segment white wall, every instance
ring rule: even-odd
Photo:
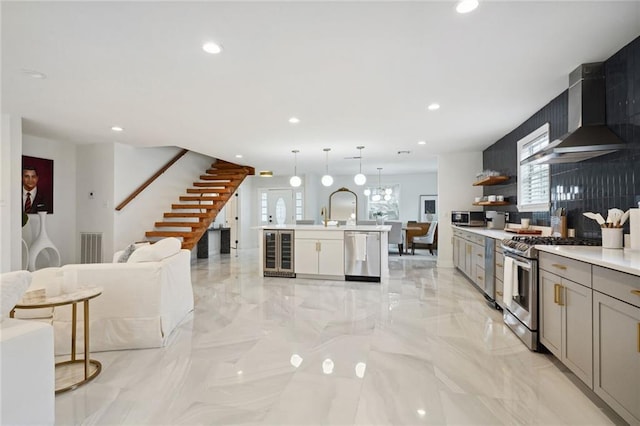
[[[77,196],[76,207],[78,212],[76,237],[78,258],[77,256],[76,263],[80,262],[80,232],[103,233],[103,261],[111,261],[114,243],[114,205],[113,201],[114,187],[114,143],[109,143],[97,144],[77,145]],[[89,193],[94,193],[91,199]]]
[[[163,220],[163,213],[171,211],[170,205],[178,202],[178,196],[186,195],[186,188],[193,186],[193,182],[213,164],[213,158],[192,152],[186,154],[120,211],[115,211],[115,207],[123,201],[144,182],[153,175],[178,153],[182,149],[175,147],[164,147],[142,148],[116,143],[114,147],[114,164],[115,168],[114,181],[113,204],[112,211],[114,215],[114,247],[116,251],[125,248],[130,242],[145,240],[145,232],[153,230],[154,223]],[[217,216],[224,218],[224,211]],[[112,251],[105,253],[109,256],[113,255]]]
[[[78,257],[77,246],[79,239],[76,228],[76,144],[38,137],[32,135],[22,134],[22,151],[23,155],[53,160],[53,213],[46,216],[46,230],[47,234],[60,253],[61,259],[61,264],[75,263]],[[40,218],[34,214],[29,214],[29,221],[23,230],[22,236],[30,247],[39,232]]]
[[[469,152],[467,153],[455,153],[438,156],[438,249],[438,267],[453,267],[453,253],[451,219],[451,211],[460,210],[474,210],[470,207],[476,196],[482,196],[482,187],[476,187],[472,185],[476,178],[476,173],[482,170],[482,152]],[[476,210],[483,210],[476,206]]]
[[[7,272],[22,269],[21,216],[21,170],[22,140],[22,123],[21,118],[2,114],[1,129],[0,160],[0,272]]]

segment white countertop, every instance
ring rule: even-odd
[[[333,232],[338,231],[342,232],[347,231],[389,232],[391,229],[391,225],[348,225],[332,226],[328,225],[326,228],[323,224],[313,225],[286,225],[267,225],[259,227],[259,229],[286,230],[303,230],[328,231]]]
[[[638,276],[640,277],[640,250],[620,249],[606,249],[601,247],[579,246],[559,246],[538,245],[534,246],[540,251],[554,254],[608,268]]]
[[[596,265],[635,275],[640,276],[640,250],[620,249],[605,249],[601,247],[579,246],[560,246],[536,245],[535,247],[540,251],[551,253],[562,256]],[[505,239],[509,239],[516,234],[506,232],[502,230],[489,229],[484,227],[471,227],[457,226],[453,225],[454,228],[500,240]]]
[[[499,240],[505,239],[509,239],[516,234],[510,233],[500,229],[491,229],[484,227],[471,227],[451,225],[455,228],[472,233],[492,238]]]

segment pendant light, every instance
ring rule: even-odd
[[[381,196],[381,172],[382,168],[377,168],[379,177],[379,182],[378,187],[374,192],[371,199],[376,202],[380,201],[382,197]]]
[[[359,158],[359,173],[354,176],[354,181],[356,185],[361,186],[365,184],[366,182],[366,177],[362,172],[361,161],[362,163],[362,150],[365,146],[359,146],[356,148],[360,151]]]
[[[292,153],[294,153],[294,174],[290,179],[290,185],[293,187],[299,187],[302,183],[301,179],[297,174],[297,154],[300,150],[292,150]]]
[[[328,161],[328,154],[331,149],[332,148],[324,148],[323,151],[325,151],[326,155],[326,174],[321,178],[321,182],[323,186],[328,187],[332,185],[333,183],[333,178],[330,174],[329,176]]]

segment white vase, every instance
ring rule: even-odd
[[[383,225],[384,223],[384,217],[380,216],[376,216],[376,224],[379,225]]]
[[[51,241],[48,236],[46,230],[46,220],[47,212],[43,211],[38,212],[40,223],[38,236],[29,249],[29,256],[28,271],[36,271],[36,263],[39,257],[46,257],[47,263],[43,267],[60,266],[60,255],[58,250]]]

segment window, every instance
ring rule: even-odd
[[[296,192],[295,193],[295,219],[298,220],[302,220],[304,211],[303,213],[304,208],[303,203],[303,199],[302,192],[298,191]]]
[[[261,222],[265,224],[268,220],[268,196],[266,192],[261,192],[260,197],[261,195],[260,202],[260,209],[261,215],[260,213]]]
[[[520,165],[521,160],[525,159],[538,152],[549,144],[549,124],[547,123],[517,142],[518,163],[518,210],[522,212],[549,211],[550,205],[550,188],[549,165],[545,164],[530,164]]]

